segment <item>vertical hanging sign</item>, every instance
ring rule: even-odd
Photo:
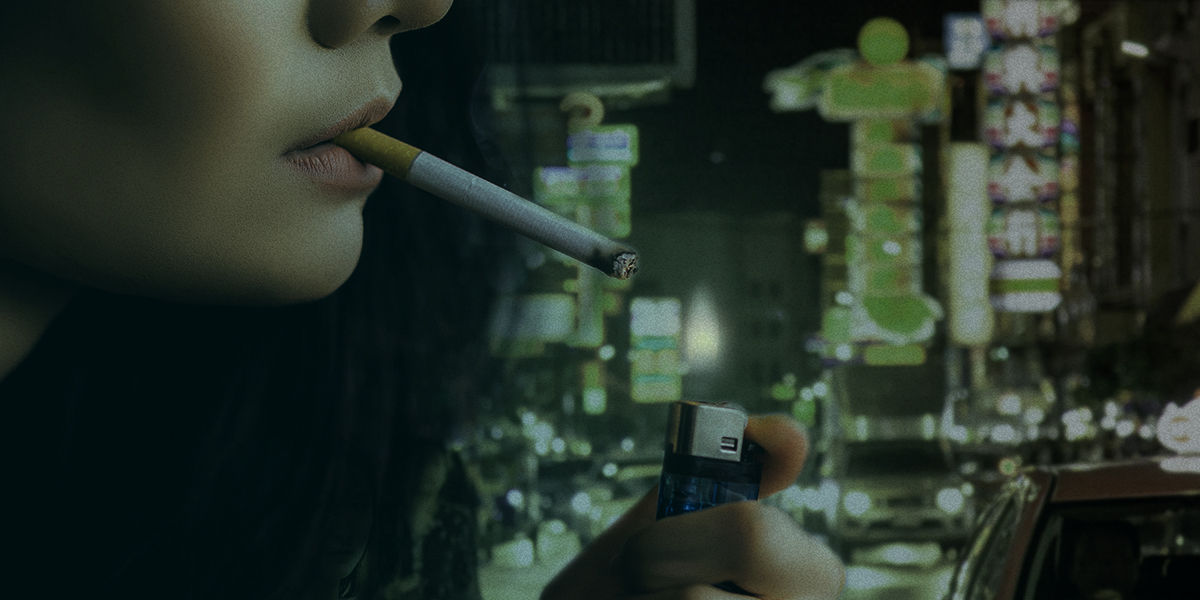
[[[838,292],[839,306],[826,307],[823,330],[826,360],[875,364],[919,364],[925,362],[925,346],[932,338],[943,313],[940,303],[924,290],[921,204],[923,160],[920,145],[920,125],[944,121],[947,110],[946,61],[939,59],[908,60],[909,35],[900,23],[887,17],[869,20],[859,31],[857,57],[838,52],[819,53],[789,68],[769,73],[764,84],[773,95],[771,106],[777,110],[804,110],[815,107],[824,120],[852,123],[851,171],[854,179],[854,196],[844,204],[850,227],[845,239],[847,289]]]
[[[631,168],[638,163],[638,128],[633,125],[600,125],[604,109],[598,98],[584,94],[573,94],[564,99],[562,107],[570,112],[585,109],[586,116],[569,118],[566,148],[567,166],[543,166],[534,171],[534,200],[554,211],[608,237],[621,240],[631,234]],[[572,347],[599,348],[605,341],[604,318],[613,315],[620,303],[618,292],[628,289],[629,281],[609,280],[585,268],[578,268],[576,277],[563,282],[563,289],[573,295],[577,302],[577,327],[566,343]],[[575,265],[564,257],[564,263]]]
[[[989,247],[996,260],[991,275],[991,303],[998,312],[1040,313],[1055,309],[1061,301],[1059,282],[1062,273],[1055,258],[1061,246],[1062,227],[1058,208],[1060,169],[1059,150],[1062,122],[1062,111],[1058,95],[1061,79],[1060,59],[1055,36],[1059,27],[1058,7],[1055,3],[1020,0],[985,0],[982,5],[984,22],[993,43],[984,55],[982,80],[988,102],[984,117],[984,138],[991,150],[988,172],[988,193],[993,205],[986,224]]]

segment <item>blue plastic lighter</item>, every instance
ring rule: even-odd
[[[736,405],[707,403],[692,401],[678,401],[671,405],[657,507],[656,519],[699,510],[731,502],[758,499],[763,453],[761,448],[744,437],[749,416]],[[755,595],[730,582],[715,583],[718,588],[750,596]]]
[[[678,401],[671,405],[657,508],[657,518],[699,510],[730,502],[757,499],[762,468],[762,449],[744,438],[748,418],[746,412],[736,405],[707,403],[692,401]]]

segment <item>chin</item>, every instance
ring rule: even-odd
[[[359,246],[351,248],[339,248],[334,251],[282,256],[272,256],[269,252],[259,256],[257,262],[214,260],[203,267],[192,270],[184,269],[162,279],[152,277],[144,281],[145,285],[98,285],[114,292],[151,297],[179,303],[263,307],[292,305],[319,300],[333,294],[347,281],[356,268],[359,256]]]
[[[269,304],[278,305],[285,305],[309,302],[323,299],[331,295],[341,288],[349,278],[352,269],[342,276],[306,282],[301,286],[297,286],[284,290],[270,298]]]
[[[265,306],[295,304],[319,300],[329,296],[335,292],[349,279],[357,265],[358,253],[337,261],[323,260],[317,263],[309,263],[275,271],[267,275],[254,278],[244,293],[239,293],[235,290],[229,303]]]
[[[361,217],[357,215],[347,225],[324,235],[297,236],[298,242],[261,247],[255,252],[243,252],[237,256],[226,256],[223,262],[234,270],[213,272],[215,288],[224,299],[216,298],[216,302],[263,306],[295,304],[318,300],[333,294],[348,280],[357,267],[362,249],[362,232]]]

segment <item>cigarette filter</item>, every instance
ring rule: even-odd
[[[347,149],[358,158],[443,199],[453,202],[509,227],[526,236],[618,279],[628,279],[639,269],[636,251],[457,167],[410,145],[368,128],[361,128],[337,136],[332,142]]]

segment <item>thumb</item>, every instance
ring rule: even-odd
[[[746,428],[746,436],[764,449],[766,454],[760,489],[760,497],[765,497],[782,490],[793,484],[800,474],[804,464],[808,449],[808,440],[803,428],[794,418],[780,414],[752,416]]]

